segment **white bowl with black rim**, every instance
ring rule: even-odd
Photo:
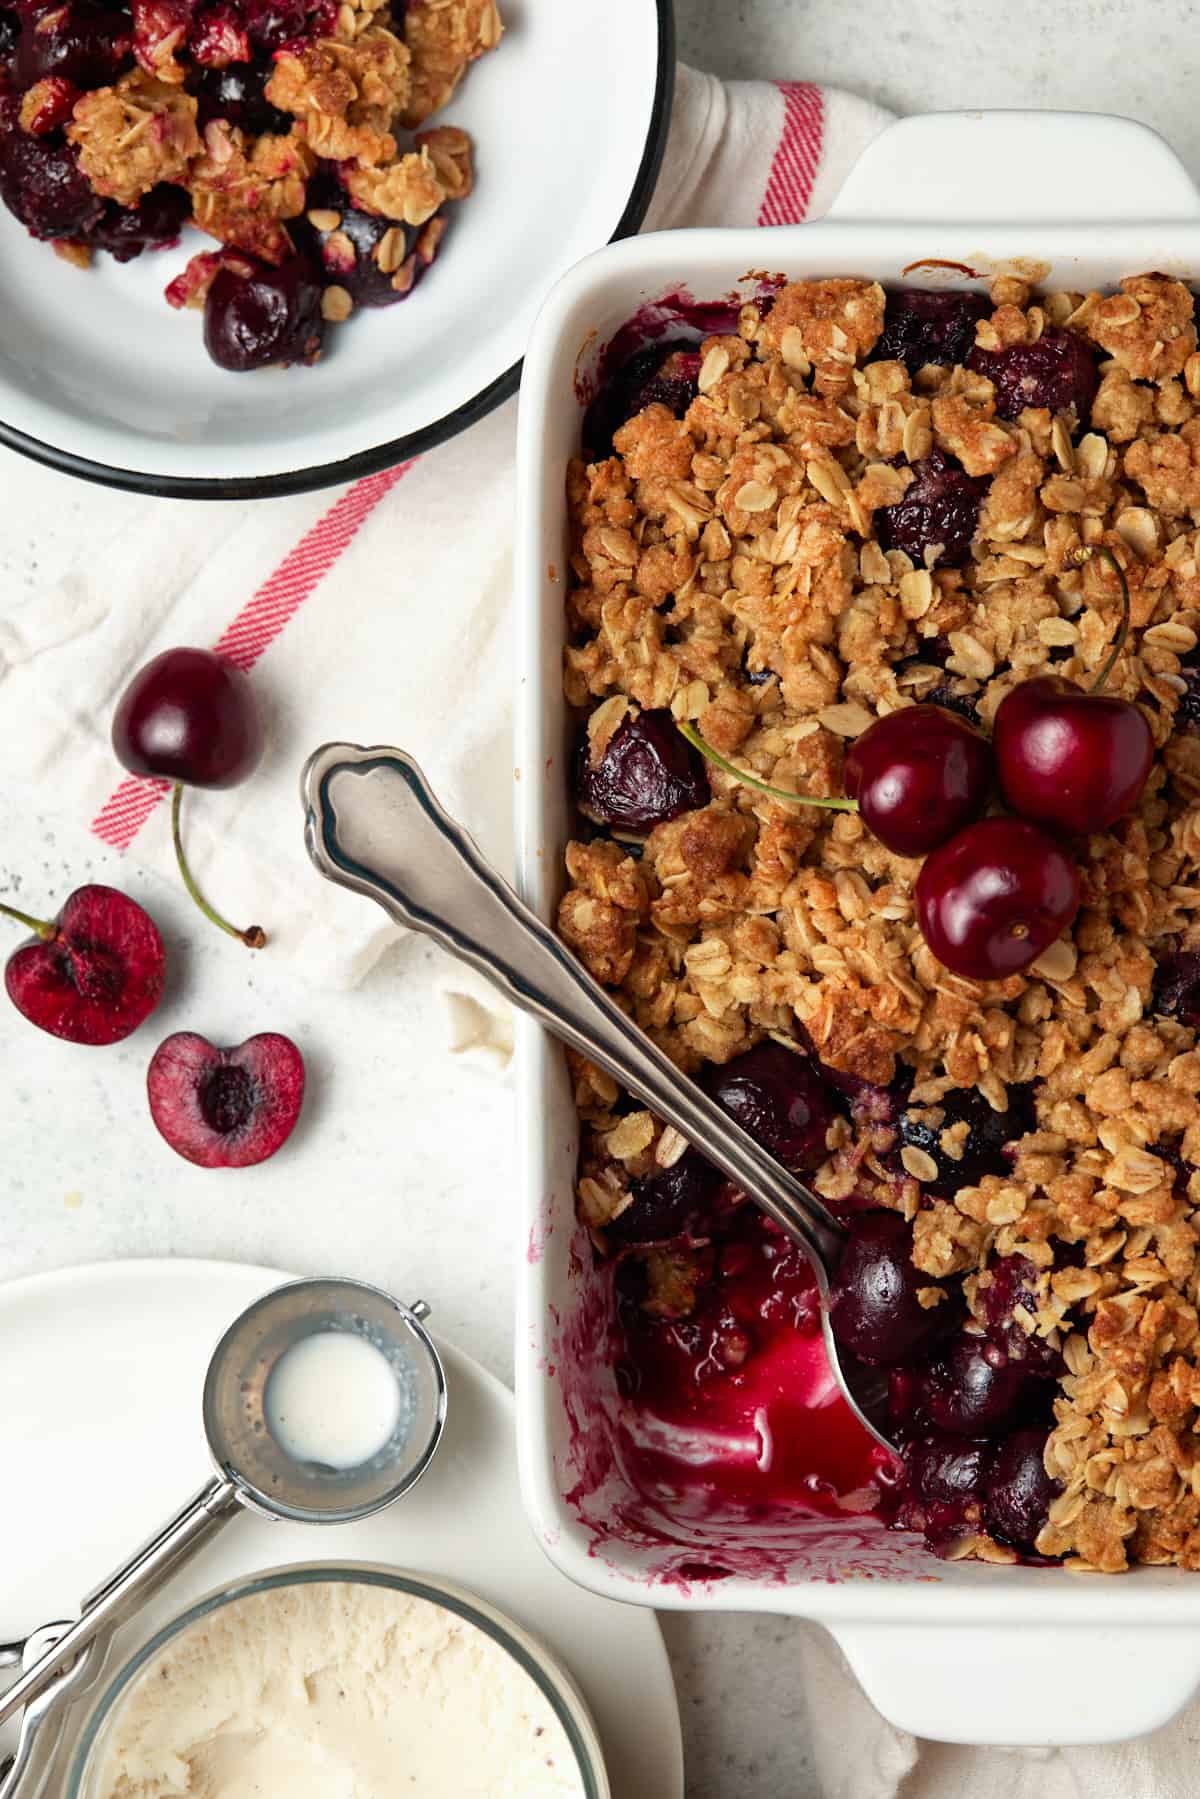
[[[506,34],[499,49],[476,64],[437,122],[460,125],[475,139],[477,188],[456,211],[434,268],[404,304],[358,314],[328,335],[325,357],[314,367],[232,374],[210,362],[196,312],[169,309],[162,290],[194,252],[215,246],[190,228],[178,248],[119,265],[104,255],[85,273],[61,261],[0,206],[0,443],[64,472],[109,485],[163,496],[226,499],[275,496],[345,482],[427,451],[477,421],[516,390],[528,332],[545,293],[569,267],[610,240],[636,232],[648,208],[666,140],[672,95],[674,40],[671,0],[504,0]]]

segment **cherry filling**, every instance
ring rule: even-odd
[[[22,91],[45,79],[61,78],[80,90],[105,86],[116,78],[128,58],[133,41],[128,17],[92,0],[67,0],[51,8],[33,8],[25,3],[27,22],[14,49],[12,68],[15,84]]]
[[[276,268],[246,256],[225,256],[208,292],[205,309],[205,344],[212,359],[222,367],[237,372],[274,365],[314,361],[320,351],[324,329],[320,305],[321,288],[314,268],[300,255]]]
[[[735,1192],[694,1148],[669,1168],[633,1184],[631,1203],[606,1232],[617,1255],[618,1386],[626,1402],[622,1431],[628,1471],[643,1494],[688,1519],[729,1522],[799,1511],[834,1517],[872,1511],[897,1527],[920,1530],[935,1553],[954,1554],[964,1539],[985,1534],[1021,1555],[1036,1558],[1036,1542],[1059,1488],[1045,1472],[1043,1455],[1062,1357],[1053,1341],[1033,1329],[1045,1276],[1021,1254],[997,1259],[976,1283],[975,1317],[969,1317],[956,1281],[935,1282],[914,1266],[912,1229],[898,1212],[870,1211],[853,1216],[830,1302],[832,1330],[844,1350],[888,1370],[890,1431],[905,1456],[901,1468],[862,1431],[839,1394],[825,1353],[817,1288],[804,1254]],[[764,1059],[770,1080],[754,1060],[764,1051],[816,1072],[814,1061],[769,1042],[713,1073],[708,1083],[731,1112],[731,1096],[750,1096],[737,1115],[758,1139],[802,1168],[807,1150],[789,1138],[812,1096]],[[896,1117],[904,1096],[873,1088]]]
[[[992,306],[987,296],[976,292],[958,293],[934,290],[902,289],[888,294],[883,331],[872,352],[871,360],[902,360],[912,374],[928,364],[948,365],[965,364],[974,346],[976,321],[991,314]]]
[[[901,501],[876,513],[878,540],[885,550],[895,549],[907,553],[918,568],[926,566],[927,559],[943,567],[959,566],[967,559],[989,483],[986,478],[971,477],[941,450],[933,449],[927,457],[911,466],[913,478]]]
[[[855,1510],[871,1510],[889,1461],[855,1421],[834,1383],[822,1343],[819,1297],[805,1256],[746,1204],[731,1214],[705,1251],[677,1249],[700,1264],[694,1304],[685,1315],[673,1317],[646,1311],[646,1267],[637,1260],[625,1261],[618,1274],[618,1319],[622,1342],[616,1377],[627,1400],[626,1445],[631,1475],[643,1492],[680,1502],[691,1515],[762,1513],[783,1506],[834,1516],[845,1514],[839,1499],[855,1494]]]
[[[665,405],[680,418],[697,395],[700,358],[697,342],[687,339],[674,339],[664,343],[652,344],[634,353],[625,364],[607,378],[584,417],[583,442],[590,457],[596,461],[613,454],[613,433],[653,402]]]
[[[669,709],[648,710],[622,721],[599,759],[594,762],[586,739],[580,746],[574,766],[577,806],[592,822],[641,834],[690,810],[708,805],[711,794],[704,758],[679,733]]]
[[[34,237],[45,239],[85,237],[102,216],[105,203],[93,191],[79,167],[73,150],[59,135],[37,136],[22,130],[19,121],[19,101],[14,94],[0,92],[0,198]]]
[[[91,248],[105,250],[119,263],[130,261],[146,251],[171,247],[177,242],[191,211],[190,199],[183,189],[167,184],[160,184],[143,197],[135,208],[121,207],[110,201],[105,203],[101,218],[88,230],[86,241]]]
[[[192,77],[188,85],[197,100],[197,119],[201,129],[215,119],[222,119],[252,135],[264,134],[287,135],[294,122],[291,116],[274,107],[265,95],[265,87],[273,72],[273,65],[268,58],[260,58],[252,62],[236,62],[223,67],[204,68]]]
[[[445,221],[443,210],[420,231],[353,206],[337,175],[335,165],[327,164],[310,181],[307,214],[290,227],[298,245],[322,266],[326,279],[345,290],[357,307],[384,307],[407,299],[436,255]]]

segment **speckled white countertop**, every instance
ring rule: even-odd
[[[512,1124],[509,1088],[429,1051],[440,1022],[433,987],[440,957],[418,940],[399,945],[369,977],[369,998],[318,993],[199,927],[177,889],[95,851],[96,841],[57,822],[51,795],[34,793],[20,779],[20,744],[5,741],[5,780],[0,789],[0,889],[19,879],[25,904],[54,903],[86,878],[115,879],[149,905],[174,944],[187,943],[187,1003],[176,981],[156,1021],[161,1034],[188,1025],[228,1043],[265,1027],[294,1034],[309,1055],[311,1094],[299,1132],[303,1154],[285,1154],[250,1179],[216,1179],[177,1160],[152,1135],[140,1095],[146,1048],[141,1041],[100,1054],[72,1052],[33,1030],[4,1034],[0,1085],[0,1273],[6,1278],[90,1259],[157,1254],[225,1256],[306,1271],[344,1270],[429,1299],[439,1329],[510,1379]],[[1194,170],[1200,169],[1200,128],[1190,64],[1195,12],[1185,0],[1139,9],[1110,0],[1014,0],[992,11],[956,0],[677,0],[680,55],[724,75],[800,77],[850,86],[895,109],[1036,105],[1125,112],[1160,128]],[[807,1752],[795,1661],[796,1626],[785,1619],[716,1617],[664,1621],[676,1669],[689,1766],[688,1799],[820,1799]]]

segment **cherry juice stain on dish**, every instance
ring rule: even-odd
[[[588,374],[577,368],[574,379],[575,397],[586,410],[582,433],[585,448],[594,456],[610,455],[612,432],[646,405],[658,400],[681,416],[696,394],[699,369],[698,346],[708,336],[736,334],[742,308],[753,303],[765,317],[785,277],[755,273],[744,278],[757,284],[751,292],[732,292],[712,301],[699,301],[683,286],[641,306],[604,345],[594,372]]]
[[[891,1472],[890,1459],[854,1419],[833,1378],[822,1338],[819,1294],[804,1254],[749,1206],[742,1206],[711,1251],[712,1269],[687,1316],[668,1318],[644,1310],[640,1266],[628,1261],[618,1277],[618,1382],[625,1401],[622,1436],[628,1476],[646,1497],[675,1514],[750,1513],[796,1508],[832,1518],[875,1510]]]

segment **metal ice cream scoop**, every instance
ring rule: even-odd
[[[471,838],[439,805],[416,762],[399,749],[335,743],[320,747],[308,761],[301,778],[308,850],[317,868],[328,879],[374,900],[397,922],[429,936],[492,981],[511,1001],[606,1071],[694,1145],[807,1252],[822,1300],[822,1319],[829,1364],[847,1403],[866,1429],[894,1455],[898,1452],[885,1433],[887,1375],[858,1361],[837,1343],[830,1328],[828,1299],[847,1235],[819,1197],[784,1168],[647,1037],[482,856]]]
[[[22,1673],[0,1697],[0,1726],[24,1708],[23,1743],[30,1725],[67,1694],[85,1651],[125,1620],[204,1543],[245,1506],[265,1517],[307,1523],[344,1523],[366,1518],[407,1493],[425,1471],[440,1441],[446,1413],[446,1383],[440,1357],[422,1322],[429,1310],[421,1300],[407,1308],[373,1286],[341,1279],[313,1279],[290,1283],[258,1299],[229,1327],[212,1356],[204,1386],[202,1418],[215,1473],[192,1499],[86,1599],[76,1620],[44,1627],[24,1642],[0,1646],[0,1665],[22,1663]],[[323,1333],[353,1333],[382,1355],[397,1380],[397,1404],[391,1433],[366,1460],[342,1467],[288,1453],[272,1429],[267,1394],[272,1375],[289,1351]],[[0,1790],[0,1799],[15,1791],[14,1768]]]

